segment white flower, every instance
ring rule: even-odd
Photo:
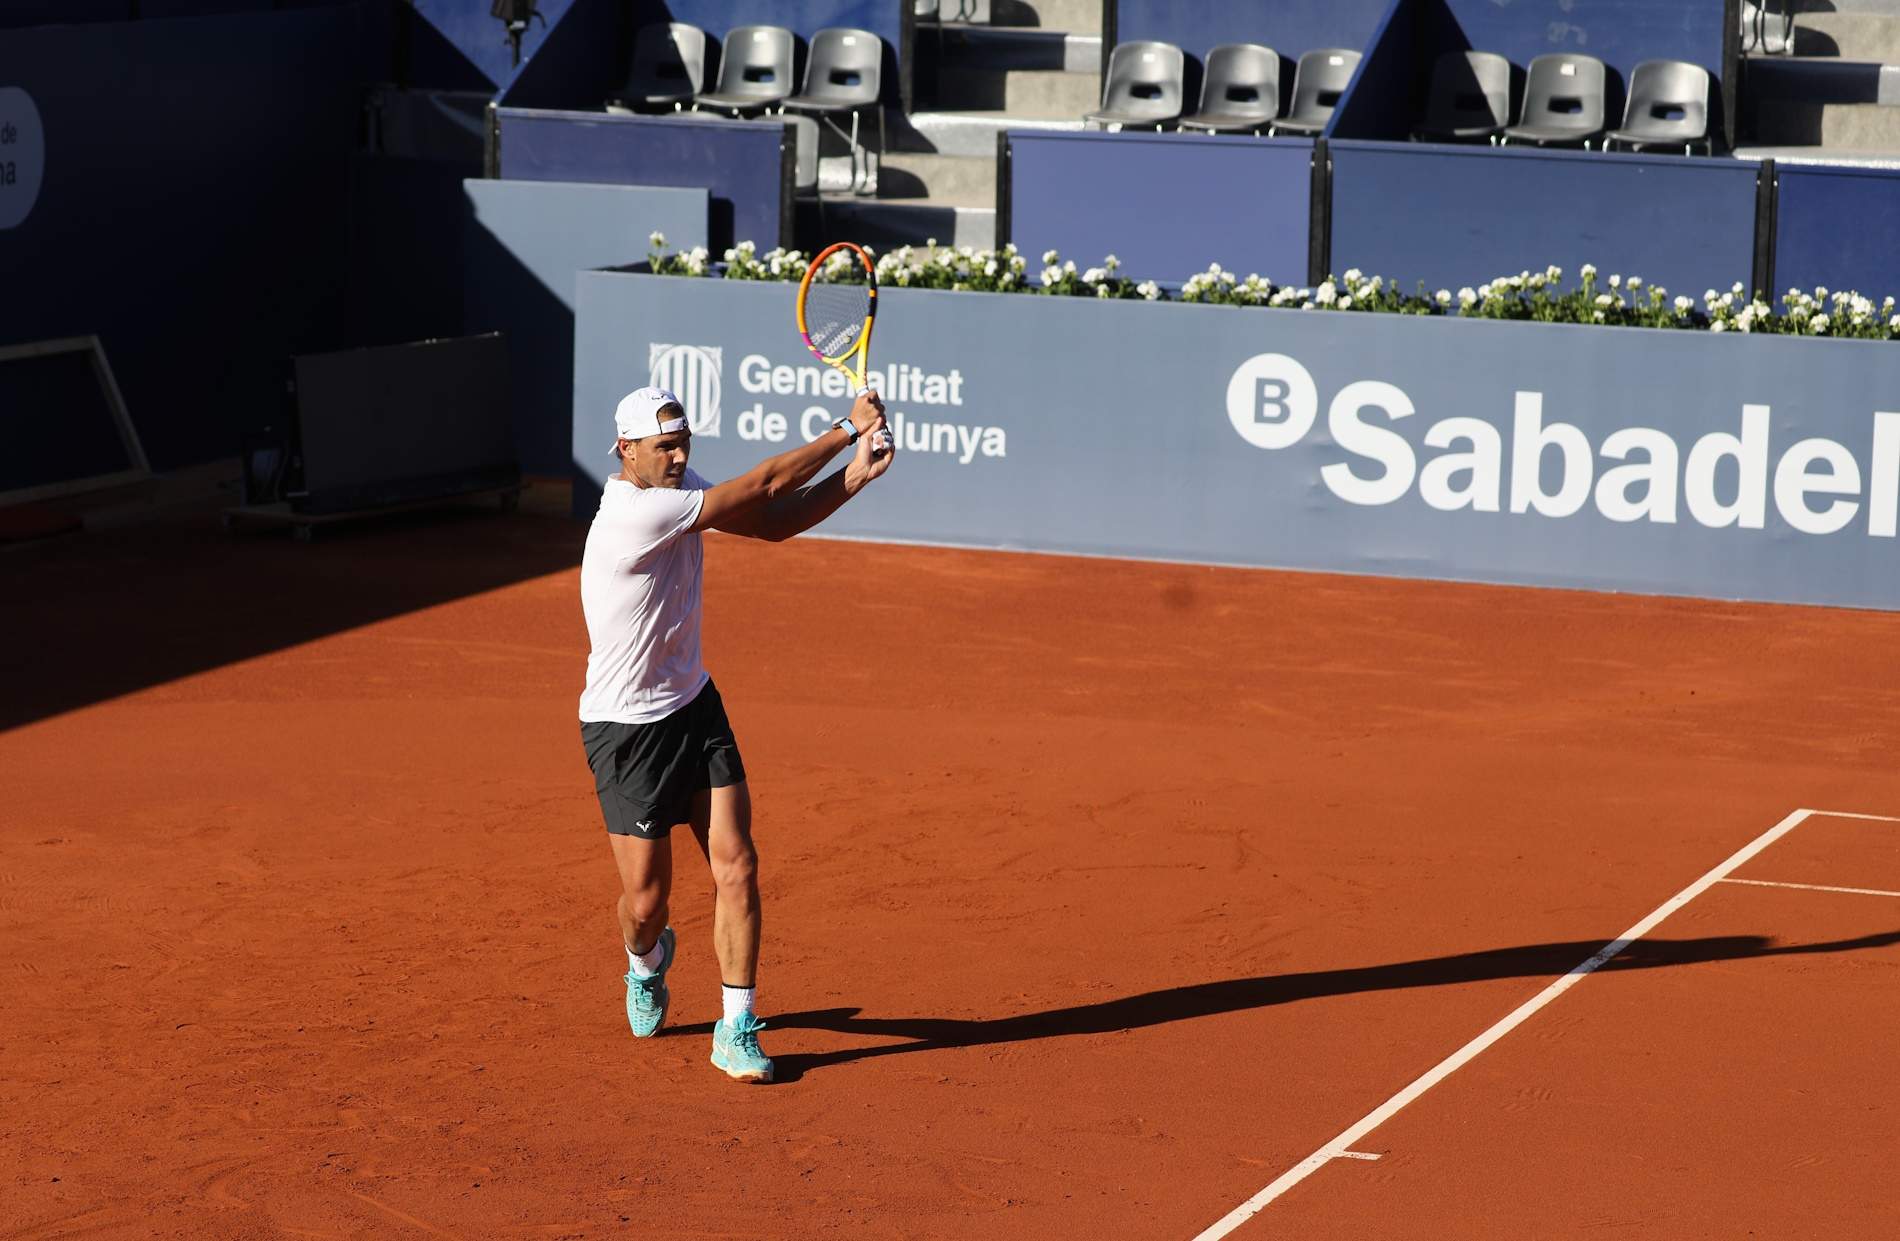
[[[1329,280],[1318,286],[1313,295],[1313,300],[1320,305],[1331,305],[1335,303],[1338,297],[1337,289],[1333,281]]]
[[[995,259],[991,258],[984,264],[984,274],[989,277],[995,277],[998,272],[998,265]]]
[[[1817,301],[1826,299],[1829,292],[1825,286],[1817,286],[1814,291],[1814,297]]]
[[[1719,319],[1711,323],[1709,331],[1719,333],[1727,330],[1727,324],[1723,321]]]
[[[1146,300],[1153,301],[1158,300],[1162,294],[1158,285],[1153,281],[1145,281],[1137,286],[1137,293]]]
[[[1605,313],[1601,310],[1593,311],[1593,318],[1595,322],[1601,323],[1606,322],[1606,318]]]
[[[1053,266],[1059,264],[1059,252],[1053,249],[1044,252],[1041,262],[1046,266]]]
[[[1120,260],[1114,254],[1110,254],[1105,257],[1103,265],[1107,271],[1112,272],[1118,269],[1121,265]]]
[[[1822,314],[1814,317],[1809,326],[1815,334],[1823,334],[1828,331],[1830,324],[1830,319],[1828,315]]]
[[[1673,305],[1677,315],[1686,315],[1694,308],[1693,300],[1685,296],[1679,296],[1674,299]]]
[[[1311,310],[1315,308],[1315,302],[1310,300],[1309,300],[1302,303],[1301,309],[1307,310]]]
[[[1105,284],[1100,284],[1096,286],[1096,296],[1099,298],[1107,298],[1111,296],[1111,292],[1109,286]]]
[[[1612,274],[1608,279],[1607,284],[1613,289],[1621,287],[1622,282],[1622,278],[1620,274]]]
[[[1556,283],[1562,279],[1563,269],[1555,265],[1549,265],[1545,270],[1545,275],[1547,282]],[[1594,268],[1588,270],[1594,275]]]
[[[1434,296],[1434,299],[1439,306],[1444,307],[1449,306],[1452,299],[1452,295],[1449,290],[1443,289],[1439,289]]]
[[[1339,309],[1344,310],[1350,309],[1353,303],[1353,298],[1349,295],[1340,298],[1337,304]]]
[[[1597,307],[1602,308],[1606,308],[1614,304],[1616,299],[1612,298],[1609,294],[1600,294],[1595,297],[1594,302]]]
[[[1360,269],[1354,268],[1348,270],[1344,275],[1344,280],[1348,286],[1357,285],[1363,278],[1363,274]]]
[[[1461,307],[1468,308],[1476,303],[1479,297],[1478,292],[1467,286],[1460,289],[1457,296]]]
[[[1099,284],[1105,280],[1107,273],[1102,267],[1091,267],[1084,272],[1081,277],[1084,283],[1092,285]]]
[[[1381,290],[1384,284],[1383,277],[1373,277],[1367,286],[1367,291],[1375,293]]]
[[[1598,270],[1593,264],[1585,263],[1580,269],[1580,274],[1583,279],[1588,280],[1593,279],[1597,274]]]
[[[649,239],[650,245],[657,248],[662,247],[666,244],[666,239],[663,233],[656,230],[649,235]]]
[[[1900,313],[1896,313],[1890,317],[1888,324],[1890,331],[1900,334]]]
[[[1541,289],[1547,284],[1547,277],[1541,273],[1530,275],[1528,282],[1528,286],[1534,290]]]
[[[1073,275],[1077,273],[1077,267],[1073,260],[1069,260],[1062,263],[1062,269],[1065,274]]]
[[[1737,281],[1732,285],[1731,290],[1733,294],[1740,296],[1744,294],[1745,290],[1742,282]]]

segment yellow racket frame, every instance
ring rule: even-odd
[[[874,264],[863,248],[853,243],[839,242],[825,248],[812,261],[800,284],[796,301],[797,325],[806,347],[821,361],[839,370],[852,381],[854,393],[861,395],[867,390],[868,352],[877,306],[877,287]],[[849,350],[837,356],[827,356],[814,342],[809,332],[806,317],[807,296],[811,285],[833,255],[844,251],[852,252],[864,270],[869,290],[868,306],[862,332]]]

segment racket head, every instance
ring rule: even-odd
[[[855,243],[841,242],[827,247],[815,256],[800,283],[795,308],[797,325],[806,346],[817,359],[842,370],[862,389],[867,366],[869,341],[876,313],[877,293],[875,267],[868,254]]]

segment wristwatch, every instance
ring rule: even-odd
[[[853,445],[860,437],[860,433],[850,419],[846,418],[838,421],[833,424],[834,429],[842,429],[847,435],[847,445]]]

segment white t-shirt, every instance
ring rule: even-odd
[[[692,529],[700,514],[708,482],[689,468],[679,489],[641,487],[617,477],[608,480],[587,538],[581,571],[582,604],[591,647],[579,713],[580,720],[644,723],[660,720],[693,701],[709,679],[701,657],[702,537]]]

